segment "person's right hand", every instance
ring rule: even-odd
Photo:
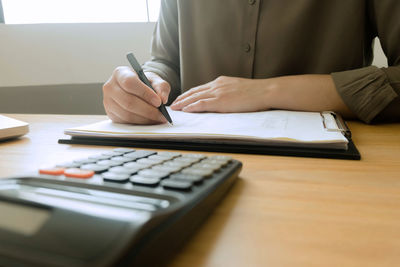
[[[166,123],[167,121],[158,109],[161,103],[167,103],[170,90],[170,84],[154,73],[147,72],[146,75],[156,92],[144,84],[130,67],[122,66],[124,67],[117,67],[108,81],[103,86],[103,103],[108,117],[113,121],[119,123],[146,124],[153,124]]]

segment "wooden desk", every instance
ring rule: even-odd
[[[172,266],[354,266],[399,266],[400,262],[400,124],[370,126],[355,122],[349,124],[353,133],[354,141],[362,156],[362,161],[356,161],[287,157],[234,154],[229,154],[244,163],[240,178],[223,202],[218,206],[213,214],[172,262]],[[0,176],[17,175],[30,170],[35,170],[40,164],[61,162],[66,156],[79,157],[96,153],[112,147],[58,145],[57,140],[62,137],[64,128],[76,126],[97,121],[106,117],[100,116],[54,115],[10,115],[9,116],[29,122],[31,126],[30,133],[21,139],[0,143]]]

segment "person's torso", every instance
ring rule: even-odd
[[[369,65],[372,59],[372,51],[371,44],[374,36],[369,31],[366,1],[362,0],[225,0],[218,1],[211,0],[178,0],[181,69],[182,89],[187,90],[194,86],[208,82],[222,75],[251,78],[267,78],[285,75],[308,74],[328,74],[332,72],[357,68]]]

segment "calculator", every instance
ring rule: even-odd
[[[225,155],[205,155],[197,153],[186,153],[146,150],[137,150],[130,148],[118,148],[84,158],[68,160],[55,165],[40,168],[32,175],[0,179],[0,266],[163,266],[179,249],[207,217],[236,181],[242,167],[242,162]]]

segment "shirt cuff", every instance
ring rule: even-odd
[[[335,72],[331,74],[337,90],[344,102],[352,112],[365,122],[369,123],[398,96],[391,86],[384,71],[374,66],[370,66],[363,68],[340,72]]]

